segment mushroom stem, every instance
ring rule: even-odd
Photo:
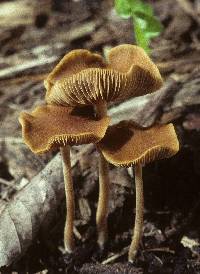
[[[105,243],[107,239],[107,218],[108,214],[109,194],[109,172],[108,163],[105,159],[101,152],[100,151],[99,158],[99,194],[97,210],[96,216],[96,220],[98,235],[97,243],[101,249],[103,248]],[[100,102],[96,107],[96,113],[98,118],[101,118],[107,115],[107,107],[106,102]]]
[[[101,101],[95,106],[96,108],[96,113],[98,118],[102,118],[106,116],[107,114],[107,103],[105,101]]]
[[[68,146],[62,147],[60,149],[63,160],[63,171],[65,188],[66,198],[66,221],[64,231],[64,243],[65,249],[68,253],[72,253],[74,249],[74,244],[73,229],[75,210],[74,193],[72,175],[71,169],[70,154],[70,146],[66,145]]]
[[[137,253],[142,235],[143,225],[143,218],[144,204],[143,189],[142,170],[142,165],[140,164],[136,164],[135,167],[135,180],[136,200],[136,205],[135,224],[133,234],[132,242],[131,243],[128,256],[129,262],[133,262]]]
[[[108,214],[109,194],[109,183],[108,164],[107,162],[101,153],[100,152],[99,159],[99,195],[97,211],[96,215],[96,219],[98,235],[98,239],[97,241],[100,248],[102,249],[107,239],[107,218]]]

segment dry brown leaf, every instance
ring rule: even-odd
[[[55,211],[60,202],[64,197],[64,188],[62,170],[62,164],[60,155],[58,155],[53,158],[43,170],[36,176],[20,191],[18,193],[11,202],[10,201],[1,213],[0,220],[0,267],[9,265],[20,257],[27,249],[36,236],[40,228],[48,225],[55,213]],[[74,166],[78,158],[72,158],[72,166]]]

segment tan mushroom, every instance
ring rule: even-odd
[[[48,104],[53,104],[74,106],[81,105],[98,105],[102,102],[108,102],[142,95],[153,92],[160,88],[163,82],[159,72],[155,64],[150,59],[143,49],[137,46],[129,45],[120,45],[110,50],[107,64],[100,55],[93,54],[86,50],[75,50],[66,55],[49,75],[45,81],[45,85],[47,89],[46,100]]]
[[[43,153],[55,148],[62,146],[71,145],[79,145],[89,143],[95,143],[102,139],[109,124],[110,118],[105,116],[101,119],[97,119],[91,111],[91,107],[67,107],[52,105],[44,105],[36,107],[36,109],[29,114],[24,112],[22,112],[19,119],[22,125],[22,132],[24,140],[26,143],[34,153]]]
[[[71,237],[65,237],[65,246],[68,251],[72,251],[72,237],[74,206],[72,202],[73,198],[73,190],[70,165],[70,156],[69,145],[83,144],[90,142],[96,143],[103,137],[108,126],[109,120],[107,116],[107,102],[120,100],[136,96],[140,96],[157,90],[162,84],[162,79],[158,70],[143,49],[132,45],[122,45],[111,49],[109,54],[107,63],[99,54],[94,54],[86,50],[74,50],[64,56],[63,58],[49,75],[45,81],[47,106],[41,107],[33,111],[31,115],[22,114],[20,120],[22,124],[24,140],[34,153],[44,152],[55,147],[62,146],[61,150],[64,161],[64,177],[66,186],[67,208],[67,217],[65,233]],[[108,164],[105,160],[102,153],[100,151],[99,170],[99,197],[96,220],[97,224],[99,246],[103,247],[107,237],[107,223],[108,207],[109,187]],[[91,116],[88,107],[86,118],[79,114],[78,110],[82,109],[84,105],[92,106],[96,114]],[[68,223],[71,217],[70,226]]]
[[[64,240],[65,248],[69,253],[73,251],[74,247],[73,227],[75,206],[74,203],[74,196],[72,176],[71,172],[70,153],[70,146],[98,142],[104,135],[109,123],[110,119],[108,116],[101,119],[95,118],[89,106],[76,108],[72,107],[66,107],[51,105],[44,105],[38,107],[30,114],[22,112],[19,118],[19,120],[22,126],[22,134],[24,141],[34,153],[41,153],[49,151],[53,149],[60,148],[61,153],[63,160],[63,170],[66,196],[67,214],[64,232]]]
[[[146,129],[137,128],[133,123],[126,121],[119,122],[119,124],[109,127],[104,137],[97,145],[100,150],[107,161],[117,166],[123,166],[125,167],[134,166],[135,172],[136,207],[135,223],[131,245],[129,251],[129,261],[133,262],[139,247],[139,244],[142,236],[143,222],[143,214],[144,204],[143,191],[142,170],[142,166],[155,160],[168,158],[176,154],[179,149],[179,143],[174,128],[172,124],[164,125],[159,125]]]

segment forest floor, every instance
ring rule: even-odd
[[[135,204],[134,182],[130,170],[110,166],[111,192],[109,215],[109,234],[107,246],[103,252],[99,251],[95,241],[96,237],[95,216],[98,197],[98,155],[94,148],[90,146],[80,155],[81,147],[73,148],[73,155],[80,154],[73,168],[73,173],[76,201],[76,249],[73,255],[66,255],[63,251],[63,230],[65,218],[65,198],[62,198],[51,223],[45,233],[40,231],[25,253],[8,267],[1,268],[2,273],[80,273],[88,274],[93,273],[160,273],[191,274],[200,273],[200,110],[200,6],[198,0],[160,0],[151,2],[157,15],[164,27],[163,33],[151,43],[153,59],[158,66],[164,79],[178,81],[185,92],[167,100],[167,106],[163,104],[161,122],[174,121],[181,145],[180,151],[175,157],[150,164],[144,168],[144,193],[145,197],[144,234],[136,262],[132,265],[127,262],[127,254],[131,239],[134,217],[133,211]],[[50,153],[42,156],[34,155],[23,143],[18,118],[20,111],[31,109],[44,101],[45,90],[43,84],[43,80],[62,56],[67,52],[76,48],[84,48],[104,54],[108,48],[123,43],[134,43],[132,22],[117,17],[114,11],[112,1],[95,1],[89,0],[71,1],[42,1],[36,0],[27,5],[27,0],[22,1],[1,1],[0,6],[0,213],[12,201],[16,194],[29,184],[32,178],[42,171],[56,153]],[[23,12],[3,15],[3,8],[8,10],[10,3]]]

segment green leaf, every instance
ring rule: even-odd
[[[148,4],[144,3],[140,0],[115,0],[115,8],[117,12],[121,17],[125,18],[129,18],[133,13],[137,12],[141,12],[145,14],[153,16],[153,11],[152,7]]]
[[[142,47],[148,52],[150,51],[149,45],[150,41],[150,39],[159,35],[162,30],[162,26],[155,16],[154,15],[152,7],[148,4],[143,2],[143,0],[115,0],[115,7],[117,12],[121,17],[126,18],[130,18],[132,15],[134,26],[135,36],[136,42],[138,45]]]
[[[163,28],[159,21],[154,17],[150,15],[145,14],[141,12],[137,12],[133,14],[134,29],[135,31],[135,37],[137,44],[143,48],[148,52],[150,51],[149,47],[150,39],[151,39],[158,36],[162,30]]]
[[[140,0],[129,0],[129,1],[131,7],[132,13],[139,12],[141,12],[145,14],[153,16],[153,11],[152,7],[148,4],[145,3]]]
[[[140,46],[147,52],[149,52],[150,51],[149,46],[149,38],[148,40],[144,32],[143,31],[143,27],[141,27],[142,24],[146,24],[145,23],[144,21],[139,22],[141,21],[137,18],[134,21],[134,28],[136,44]]]
[[[117,13],[123,18],[130,18],[132,14],[132,8],[131,10],[130,0],[115,0],[115,8]]]
[[[142,26],[145,32],[148,32],[154,34],[156,35],[151,37],[154,37],[160,34],[160,33],[163,29],[163,27],[156,17],[151,15],[146,14],[142,12],[135,12],[133,16],[136,18],[140,19],[140,21],[146,22],[142,24]]]

